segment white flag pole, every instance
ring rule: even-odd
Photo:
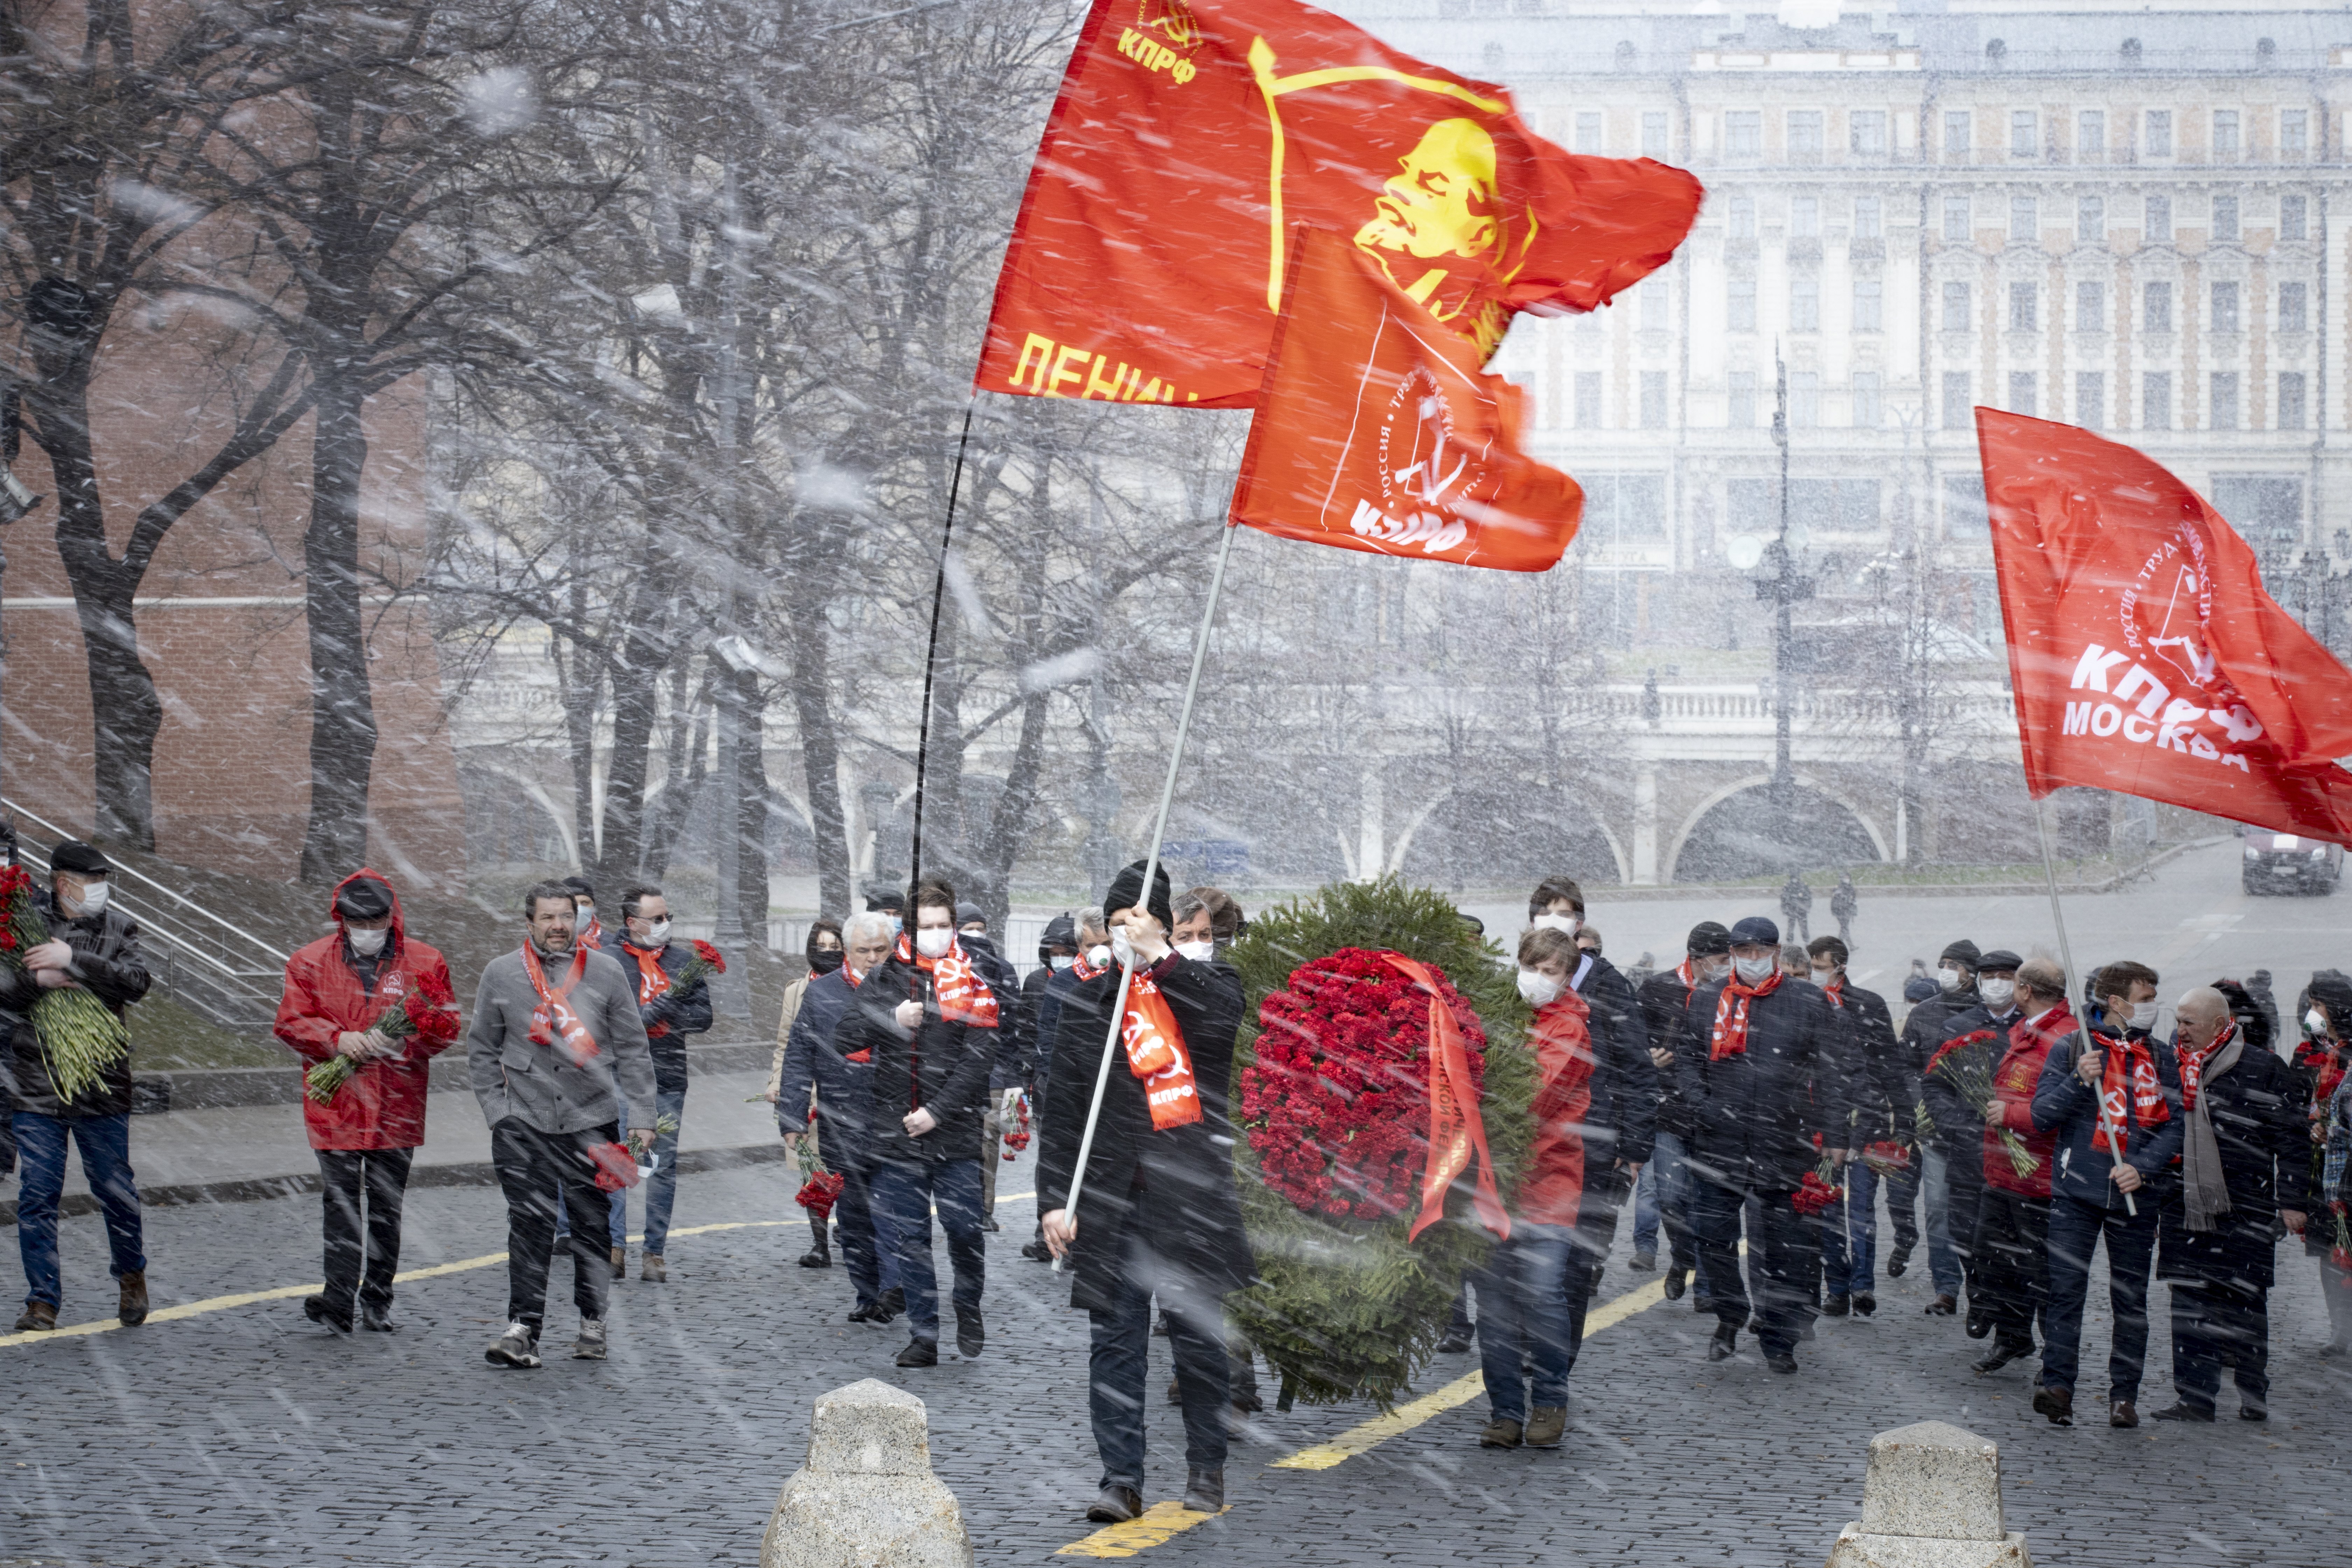
[[[1231,545],[1238,526],[1229,521],[1224,526],[1203,614],[1196,637],[1192,664],[1143,877],[1141,900],[1147,908],[1160,862],[1160,856],[1192,715],[1206,650],[1218,607]],[[1118,1045],[1132,974],[1132,967],[1121,966],[1120,979],[1097,1068],[1089,1109],[1064,1205],[1074,1226],[1102,1102]],[[1061,1273],[1066,1258],[1055,1258],[1054,1272]]]
[[[2051,904],[2070,991],[2078,975],[2072,960],[2061,908],[2051,840],[2042,802],[2037,798],[2033,805]],[[2100,1130],[2108,1135],[2111,1165],[2120,1166],[2123,1138],[2109,1118],[2103,1089],[2094,1089],[2099,1107]],[[2077,1062],[2088,1049],[2087,1012],[2090,997],[2085,990],[2084,1010],[2077,1013]],[[2130,1192],[2123,1194],[2128,1215],[2137,1217],[2137,1202]]]

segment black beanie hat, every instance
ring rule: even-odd
[[[1107,914],[1143,904],[1143,878],[1146,863],[1139,859],[1123,868],[1112,880],[1101,905]],[[1147,908],[1149,912],[1160,922],[1163,930],[1173,930],[1171,879],[1163,864],[1155,868],[1155,877]]]
[[[1973,971],[1979,967],[1980,951],[1973,942],[1962,939],[1947,945],[1941,953],[1939,962],[1948,961],[1959,963]]]
[[[2330,969],[2315,972],[2309,985],[2309,996],[2325,1009],[2332,1030],[2339,1037],[2352,1038],[2352,980],[2338,971]]]
[[[1717,921],[1702,921],[1691,929],[1686,941],[1686,951],[1689,955],[1699,957],[1710,957],[1729,953],[1731,943],[1730,933],[1727,928]]]

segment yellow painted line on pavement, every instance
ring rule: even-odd
[[[1059,1549],[1055,1554],[1101,1558],[1131,1557],[1217,1515],[1189,1510],[1178,1500],[1156,1504],[1132,1521],[1110,1526]]]
[[[322,1291],[324,1284],[315,1282],[220,1296],[155,1309],[149,1313],[147,1324],[183,1321],[243,1307],[306,1296]],[[116,1331],[126,1326],[110,1318],[45,1330],[0,1334],[0,1348]],[[508,1262],[509,1254],[503,1251],[402,1272],[395,1276],[395,1283],[405,1283],[481,1269]],[[803,1224],[799,1219],[748,1222],[725,1222],[675,1228],[668,1233],[675,1237],[751,1228],[771,1228]],[[1034,1192],[998,1195],[1000,1205],[1034,1198]],[[630,1241],[642,1241],[642,1235],[632,1235]]]

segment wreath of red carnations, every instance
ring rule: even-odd
[[[1299,966],[1262,1005],[1255,1062],[1241,1076],[1239,1113],[1265,1185],[1307,1214],[1338,1218],[1382,1221],[1415,1205],[1429,1152],[1430,996],[1373,952],[1350,947]],[[1476,1013],[1440,973],[1441,995],[1460,1026],[1472,1078],[1483,1090],[1486,1037]]]

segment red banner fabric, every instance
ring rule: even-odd
[[[1517,387],[1481,372],[1475,347],[1435,322],[1361,250],[1337,235],[1302,228],[1297,232],[1285,308],[1233,501],[1231,519],[1272,533],[1349,549],[1517,571],[1543,571],[1554,564],[1578,531],[1583,494],[1571,479],[1527,457],[1517,447],[1523,420]]]
[[[1423,1174],[1420,1212],[1408,1229],[1409,1241],[1443,1217],[1447,1193],[1475,1158],[1477,1165],[1473,1207],[1481,1223],[1497,1237],[1507,1238],[1510,1233],[1509,1216],[1499,1196],[1483,1123],[1478,1089],[1470,1075],[1466,1049],[1459,1026],[1428,967],[1394,952],[1381,953],[1386,963],[1428,993],[1430,998],[1429,1083],[1431,1115],[1428,1157]]]
[[[2352,777],[2334,759],[2352,754],[2352,675],[2263,592],[2255,556],[2231,527],[2186,484],[2137,451],[2072,426],[1978,408],[1978,428],[2028,784],[2036,799],[2064,784],[2107,788],[2285,832],[2352,841]]]
[[[1696,216],[1701,187],[1691,174],[1648,161],[1572,156],[1532,134],[1502,89],[1449,73],[1389,48],[1349,22],[1291,0],[1095,0],[1048,121],[1002,270],[975,385],[991,392],[1226,407],[1254,406],[1283,283],[1292,226],[1302,222],[1348,237],[1433,316],[1490,354],[1514,312],[1593,310],[1667,260]]]

